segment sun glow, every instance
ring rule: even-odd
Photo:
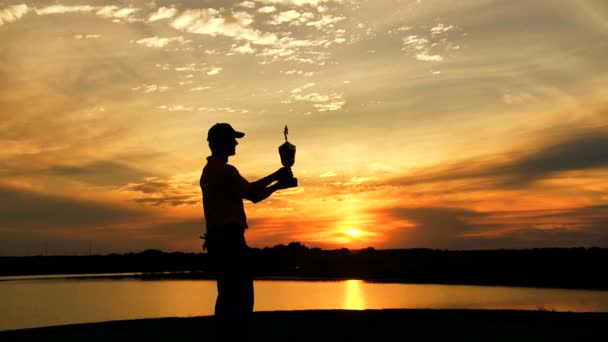
[[[361,235],[361,230],[353,228],[347,228],[349,229],[345,229],[344,232],[347,235],[353,237],[357,237]]]

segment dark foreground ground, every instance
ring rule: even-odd
[[[608,313],[569,313],[537,311],[435,310],[368,310],[362,311],[324,310],[313,311],[258,312],[254,314],[250,335],[252,341],[308,341],[333,341],[495,341],[608,341]],[[0,341],[76,341],[80,342],[153,341],[214,341],[213,317],[196,317],[192,318],[170,318],[107,322],[0,332]]]

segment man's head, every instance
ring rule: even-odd
[[[235,131],[230,124],[226,123],[217,123],[209,129],[207,138],[212,154],[216,154],[221,155],[230,156],[235,154],[235,146],[238,145],[236,138],[242,138],[245,134],[241,132]]]

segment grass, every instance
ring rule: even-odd
[[[608,335],[608,313],[578,313],[538,311],[492,310],[424,310],[420,309],[388,310],[357,311],[337,310],[255,312],[249,332],[251,341],[289,341],[348,341],[457,341],[580,341],[605,340]],[[118,321],[39,328],[0,332],[0,340],[4,342],[13,341],[102,341],[106,342],[125,341],[215,341],[213,317],[194,317],[190,318],[168,318]]]

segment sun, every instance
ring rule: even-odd
[[[344,232],[347,235],[353,237],[357,237],[361,235],[361,231],[359,229],[351,228],[347,228],[349,229],[345,229]]]

